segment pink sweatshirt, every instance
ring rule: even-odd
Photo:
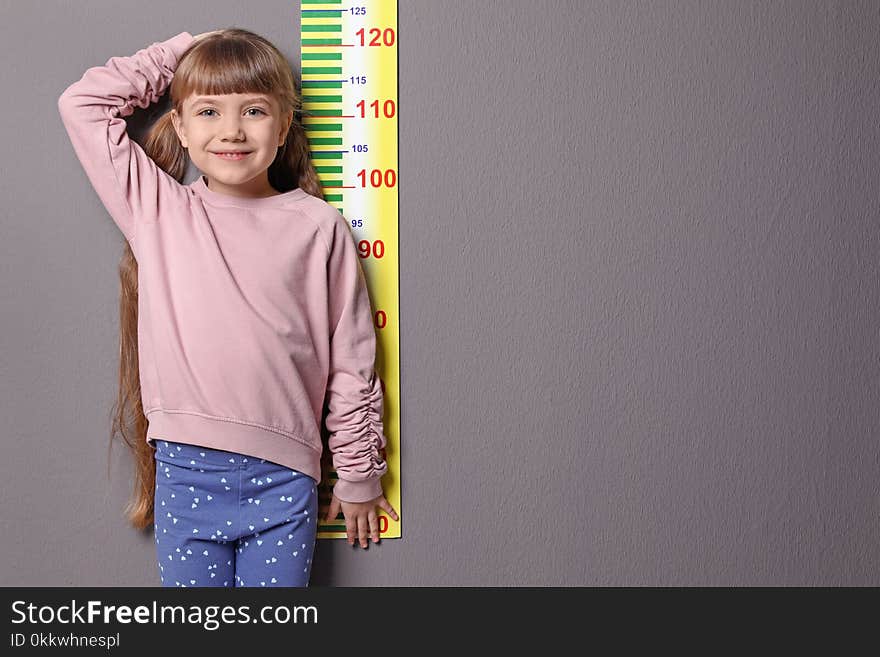
[[[343,501],[364,502],[383,494],[380,478],[385,473],[382,388],[374,368],[375,338],[371,305],[360,260],[346,219],[332,205],[299,189],[266,198],[237,198],[210,191],[202,177],[184,186],[160,169],[127,134],[124,118],[158,100],[170,85],[178,59],[194,39],[184,32],[125,57],[111,57],[104,66],[90,68],[61,94],[57,106],[76,155],[103,204],[128,241],[138,262],[138,341],[142,403],[149,425],[147,441],[162,439],[242,453],[276,462],[321,481],[322,421],[325,411],[328,446],[338,478],[333,491]]]

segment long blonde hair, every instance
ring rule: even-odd
[[[268,170],[269,183],[281,193],[298,188],[324,200],[322,187],[309,155],[309,146],[302,121],[301,96],[295,85],[291,67],[277,48],[263,37],[242,28],[225,28],[197,40],[180,56],[169,90],[171,106],[181,114],[183,101],[192,94],[219,95],[234,93],[261,93],[274,95],[279,101],[282,114],[293,111],[293,120],[285,140]],[[119,265],[120,295],[120,325],[118,393],[112,414],[109,454],[117,434],[133,452],[135,463],[133,494],[125,510],[126,518],[139,530],[154,523],[155,450],[147,441],[148,422],[143,411],[140,386],[137,331],[138,321],[138,265],[127,240]],[[188,163],[188,154],[181,144],[172,123],[170,109],[154,123],[142,147],[159,168],[182,183]]]

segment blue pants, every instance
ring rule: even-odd
[[[164,587],[200,587],[308,587],[318,522],[317,483],[310,476],[266,460],[226,451],[156,439],[155,536],[160,577]]]

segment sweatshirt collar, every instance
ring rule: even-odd
[[[203,174],[200,174],[196,180],[190,185],[191,189],[205,201],[213,205],[231,206],[249,208],[265,208],[277,206],[291,199],[299,198],[307,194],[300,187],[274,196],[253,198],[231,196],[213,191],[207,187]]]

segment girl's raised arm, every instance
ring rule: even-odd
[[[128,137],[124,117],[131,115],[136,107],[145,108],[159,99],[170,84],[179,58],[195,38],[188,32],[183,32],[165,41],[155,43],[127,57],[112,57],[105,65],[89,68],[80,79],[69,86],[58,99],[58,109],[75,152],[95,190],[111,216],[130,243],[134,239],[137,222],[151,223],[158,218],[161,198],[181,194],[180,184],[157,166],[138,144]]]
[[[374,369],[376,342],[373,315],[365,279],[353,238],[344,217],[338,212],[331,243],[328,264],[330,346],[330,368],[326,392],[328,409],[325,424],[329,433],[328,446],[338,478],[333,491],[338,499],[348,502],[367,502],[383,494],[380,479],[387,470],[387,463],[380,452],[386,445],[382,419],[384,402],[380,379]]]

